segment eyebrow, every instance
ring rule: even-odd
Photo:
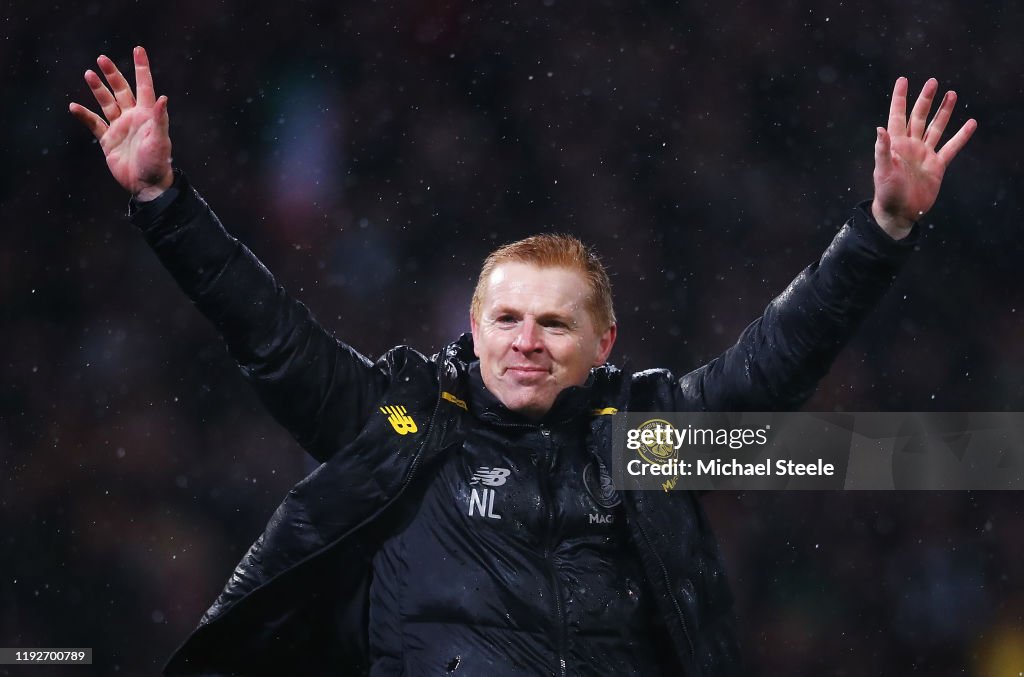
[[[575,327],[578,323],[574,321],[571,316],[556,312],[548,312],[536,315],[536,321],[539,323],[554,321],[559,321],[571,327]],[[512,315],[520,318],[523,314],[520,310],[505,306],[500,306],[493,309],[492,317],[496,318],[505,315]]]

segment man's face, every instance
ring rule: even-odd
[[[585,383],[591,367],[603,364],[609,355],[616,336],[616,326],[598,331],[587,306],[590,290],[583,274],[575,270],[557,267],[545,268],[518,262],[506,262],[495,267],[484,285],[478,319],[471,317],[472,334],[485,386],[509,409],[533,418],[540,418],[550,409],[558,393],[568,387]]]

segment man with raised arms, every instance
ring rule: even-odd
[[[788,410],[804,402],[863,317],[885,292],[916,240],[914,224],[935,202],[945,169],[977,128],[971,119],[940,147],[956,99],[949,91],[928,123],[937,83],[927,80],[907,119],[907,79],[895,82],[887,127],[876,130],[873,201],[856,208],[819,261],[804,269],[721,356],[682,377],[657,369],[628,375],[607,364],[617,333],[607,273],[592,252],[573,237],[543,234],[503,246],[486,258],[472,299],[468,333],[432,358],[399,346],[373,362],[329,334],[220,223],[183,174],[172,167],[167,97],[156,95],[145,50],[134,49],[136,92],[106,56],[85,77],[103,117],[74,102],[69,109],[98,139],[113,178],[133,196],[129,216],[192,301],[221,332],[231,353],[270,411],[322,465],[289,493],[193,633],[170,660],[168,674],[486,674],[724,675],[741,673],[730,597],[716,543],[694,495],[686,491],[616,492],[609,482],[612,412]]]

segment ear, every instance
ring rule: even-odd
[[[617,324],[612,324],[599,339],[598,349],[593,366],[601,366],[606,362],[614,345],[617,335]]]
[[[479,358],[480,356],[478,347],[480,343],[479,340],[479,324],[471,312],[470,317],[471,332],[473,339],[473,345],[474,355]]]

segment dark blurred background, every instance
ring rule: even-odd
[[[870,197],[874,127],[884,124],[892,82],[907,74],[914,97],[928,75],[961,95],[951,128],[974,115],[981,127],[949,173],[916,255],[806,408],[821,411],[1024,411],[1024,294],[1021,283],[1022,7],[1019,3],[924,1],[677,2],[401,0],[353,3],[233,1],[32,3],[15,0],[0,11],[0,62],[4,63],[0,256],[0,647],[94,647],[93,668],[0,668],[0,674],[154,674],[195,623],[284,494],[310,468],[304,453],[260,408],[210,327],[181,295],[125,218],[127,198],[109,176],[96,142],[66,111],[71,100],[95,107],[81,74],[104,52],[129,71],[133,45],[147,46],[158,91],[169,95],[174,158],[227,224],[331,330],[371,357],[400,342],[431,354],[465,329],[472,283],[483,256],[498,244],[542,230],[571,231],[598,247],[613,274],[621,330],[614,362],[686,372],[718,354],[798,270],[817,257],[857,202]],[[748,660],[757,675],[1018,675],[1024,666],[1024,496],[997,492],[712,493],[705,501],[727,556]]]

